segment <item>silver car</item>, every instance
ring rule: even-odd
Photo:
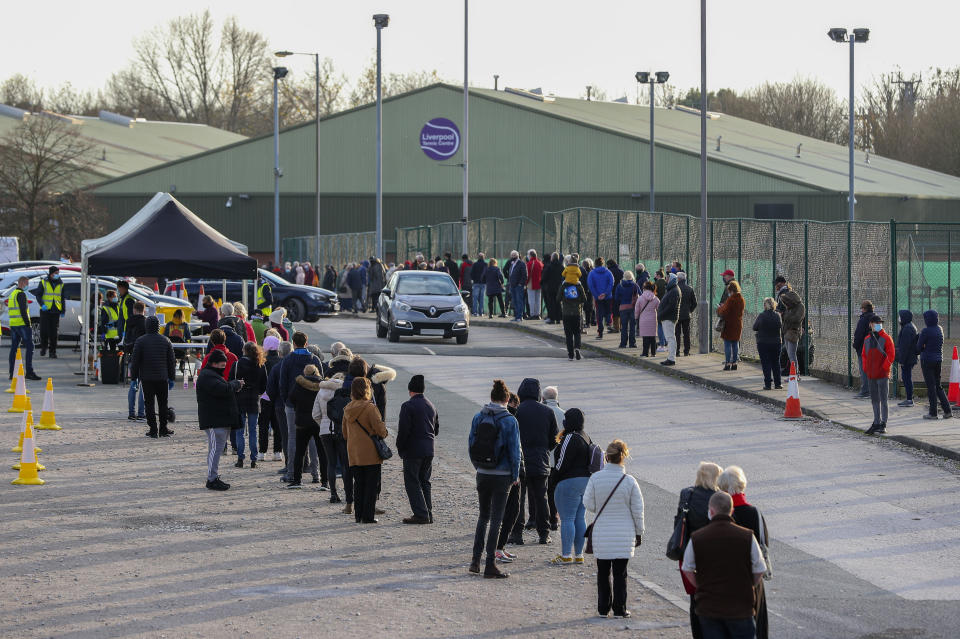
[[[458,287],[447,273],[431,271],[396,271],[381,292],[377,305],[376,332],[379,338],[387,337],[390,342],[398,342],[401,335],[439,336],[446,338],[456,337],[457,344],[467,344],[469,327],[469,309],[461,297]]]

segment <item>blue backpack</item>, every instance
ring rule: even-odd
[[[572,284],[567,284],[564,290],[564,298],[574,300],[578,298],[579,294],[576,285]]]

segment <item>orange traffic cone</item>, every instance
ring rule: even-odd
[[[21,460],[18,466],[19,473],[18,478],[10,482],[15,485],[42,485],[46,482],[38,477],[39,465],[30,420],[28,421],[24,435],[23,449],[21,453]]]
[[[784,419],[794,420],[803,418],[799,397],[799,388],[797,380],[795,363],[791,362],[790,372],[788,386],[788,395],[784,415]]]
[[[155,281],[154,286],[154,291],[155,293],[159,293],[160,292],[159,289],[158,282]]]
[[[205,293],[203,285],[201,284],[198,290],[197,301],[197,305],[196,307],[198,312],[202,312],[203,308],[202,304]]]
[[[22,412],[28,408],[28,398],[26,392],[24,373],[22,363],[19,367],[18,371],[16,388],[12,405],[8,412]]]
[[[37,428],[39,430],[62,430],[62,427],[56,424],[56,420],[54,410],[54,402],[52,378],[48,377],[40,419]]]
[[[180,298],[185,301],[188,301],[189,297],[187,291],[185,287],[185,283],[182,282],[181,285]]]
[[[948,401],[951,405],[960,403],[960,360],[958,360],[958,348],[954,345],[948,393]]]

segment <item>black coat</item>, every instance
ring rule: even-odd
[[[298,375],[287,397],[287,404],[295,409],[295,427],[319,431],[319,426],[312,416],[313,406],[320,387],[321,378],[311,375]]]
[[[236,392],[240,387],[240,382],[236,380],[228,382],[223,379],[222,371],[208,366],[198,373],[196,390],[197,394],[199,427],[203,430],[214,428],[229,428],[234,429],[239,427],[239,414],[236,396]]]
[[[873,312],[867,312],[860,315],[854,332],[853,347],[856,353],[862,353],[864,342],[866,337],[869,332],[869,324],[870,320],[874,314]]]
[[[582,431],[565,434],[556,454],[556,481],[558,482],[566,479],[580,477],[589,477],[591,457],[590,446],[592,442],[588,435]]]
[[[709,498],[717,491],[713,491],[697,486],[685,488],[681,493],[678,508],[678,515],[685,501],[689,499],[689,508],[688,517],[689,529],[691,533],[706,526],[709,522],[708,513],[708,508]]]
[[[697,309],[697,299],[693,288],[686,283],[686,281],[680,282],[678,279],[678,287],[680,291],[679,321],[687,321],[691,319],[691,314]]]
[[[131,378],[143,381],[161,381],[166,382],[175,378],[176,368],[174,351],[172,344],[168,338],[158,333],[149,333],[138,338],[134,346],[130,374]]]
[[[260,396],[266,391],[267,381],[267,375],[265,366],[259,366],[245,355],[239,359],[236,365],[236,378],[244,380],[244,385],[237,394],[238,408],[240,412],[250,414],[259,414],[260,408]]]
[[[485,260],[478,260],[470,267],[470,278],[473,283],[478,284],[485,282],[485,274],[487,266]]]
[[[280,366],[280,373],[279,386],[280,396],[284,398],[287,406],[293,406],[288,399],[295,382],[296,377],[302,375],[305,367],[311,364],[315,365],[319,371],[322,365],[319,359],[314,355],[305,349],[298,349],[284,357]]]
[[[518,390],[518,396],[521,400],[515,416],[518,422],[521,446],[525,462],[526,474],[530,476],[547,476],[550,470],[550,452],[556,447],[556,438],[559,432],[555,411],[540,402],[540,385],[538,379],[528,378],[522,381]]]
[[[919,334],[916,327],[913,323],[913,314],[908,310],[899,310],[899,317],[901,325],[896,347],[896,361],[902,365],[908,368],[915,366],[918,360],[918,349],[917,347]]]
[[[437,411],[431,402],[422,394],[417,394],[402,404],[400,409],[397,428],[396,444],[398,453],[401,458],[411,459],[429,457],[434,456],[434,440],[439,431],[439,423]]]
[[[138,338],[146,334],[145,316],[141,315],[130,315],[122,328],[123,340],[123,345],[129,349],[134,345]],[[122,322],[122,318],[118,321]]]
[[[544,265],[541,276],[541,287],[546,291],[548,295],[556,293],[563,281],[562,271],[563,271],[563,264],[559,261],[551,260]]]
[[[773,310],[765,310],[758,315],[753,325],[753,329],[756,333],[756,340],[757,344],[781,344],[782,320],[780,314]]]
[[[280,387],[280,379],[282,358],[277,357],[277,361],[271,366],[269,357],[266,366],[268,370],[267,376],[266,393],[275,406],[284,406]]]
[[[681,292],[675,281],[673,284],[668,284],[657,311],[657,319],[661,322],[666,321],[677,322],[679,318],[681,299]]]

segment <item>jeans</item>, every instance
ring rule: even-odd
[[[207,462],[208,466],[207,481],[214,481],[219,475],[218,468],[220,457],[226,443],[230,428],[211,428],[206,430],[208,441],[208,449]]]
[[[402,459],[404,485],[412,511],[414,516],[424,519],[430,520],[432,516],[431,480],[433,456],[418,458],[406,458]]]
[[[731,364],[735,364],[738,362],[739,354],[739,342],[731,340],[723,340],[724,342],[725,363]]]
[[[690,320],[689,318],[685,320],[680,320],[676,323],[675,336],[678,343],[678,350],[681,339],[681,334],[683,338],[683,351],[684,355],[689,355],[691,346],[690,333]]]
[[[927,361],[921,360],[920,362],[922,375],[926,386],[929,402],[929,414],[934,416],[938,414],[938,399],[945,416],[952,416],[952,410],[941,384],[941,361]]]
[[[491,570],[495,565],[495,554],[500,533],[504,509],[512,481],[511,477],[507,475],[492,475],[478,472],[476,476],[479,511],[475,534],[472,556],[474,562],[479,563],[485,546],[486,550],[486,567]],[[489,532],[486,530],[489,523]]]
[[[754,639],[756,635],[756,631],[754,618],[738,619],[726,619],[705,617],[701,615],[699,618],[703,639]]]
[[[24,350],[22,354],[25,370],[25,374],[30,374],[33,370],[32,362],[34,347],[31,327],[27,326],[10,327],[11,345],[10,343],[9,363],[10,379],[18,372],[13,370],[15,365],[16,355],[17,348],[22,346]]]
[[[517,321],[522,319],[525,306],[525,293],[526,289],[522,286],[512,286],[511,291],[512,302],[514,313],[514,317]]]
[[[658,346],[666,346],[667,342],[664,329],[661,322],[658,322]]]
[[[889,379],[885,378],[879,379],[869,379],[868,384],[874,416],[874,424],[886,424],[888,416],[888,402],[887,400]]]
[[[582,556],[585,541],[584,537],[586,528],[585,517],[585,509],[582,499],[588,479],[587,477],[576,477],[559,481],[554,494],[560,520],[561,542],[561,554],[565,557],[571,557],[573,552],[578,556]]]
[[[541,538],[547,536],[549,532],[550,516],[547,495],[548,475],[527,475],[525,481],[529,503],[529,516],[536,524],[536,530]]]
[[[515,535],[522,538],[523,526],[523,522],[520,517],[522,494],[522,483],[515,485],[511,483],[505,502],[500,525],[496,548],[502,550],[509,538]],[[517,526],[518,520],[520,525],[519,530],[515,530]]]
[[[48,349],[51,355],[55,355],[58,343],[59,329],[60,313],[55,311],[42,311],[40,314],[40,347],[42,351]]]
[[[632,347],[636,347],[636,324],[633,315],[633,308],[619,311],[620,321],[620,346],[625,348],[628,344]]]
[[[914,390],[914,385],[912,377],[913,370],[913,366],[906,367],[908,366],[901,365],[900,367],[902,383],[903,382],[906,394],[906,399],[913,400]]]
[[[862,351],[857,351],[857,358],[861,379],[861,387],[858,396],[863,397],[869,397],[870,394],[869,389],[869,381],[866,373],[863,367]]]
[[[598,333],[602,335],[603,327],[605,323],[608,329],[612,325],[611,308],[611,301],[609,297],[603,300],[595,300],[597,314],[596,318],[596,322],[598,329]]]
[[[788,340],[784,340],[784,345],[789,361],[795,365],[795,371],[798,376],[800,373],[800,365],[797,357],[798,343],[792,342]]]
[[[259,413],[248,413],[241,411],[240,414],[241,421],[245,426],[245,428],[233,431],[234,440],[236,445],[238,457],[242,461],[245,457],[245,438],[249,439],[250,457],[251,460],[256,460],[258,453],[258,427]],[[243,433],[246,429],[247,433]]]
[[[569,357],[573,357],[575,349],[579,350],[581,346],[580,317],[576,316],[565,315],[562,319],[567,351]]]
[[[261,408],[258,421],[258,451],[265,454],[268,450],[269,446],[269,434],[272,427],[273,433],[273,453],[283,452],[283,434],[280,428],[280,424],[276,416],[276,412],[274,402],[263,399],[261,401]]]
[[[146,414],[149,430],[152,434],[158,432],[158,416],[159,418],[159,432],[163,433],[167,431],[168,385],[167,380],[161,381],[141,381],[141,395],[144,399],[146,408]],[[156,397],[156,413],[154,401]]]
[[[677,353],[677,341],[675,331],[675,323],[671,321],[662,321],[661,325],[666,341],[668,351],[666,360],[675,362]]]
[[[485,295],[486,285],[483,284],[473,283],[471,292],[472,312],[474,316],[481,316],[483,313],[483,299]]]
[[[128,393],[128,415],[135,415],[141,418],[145,416],[145,400],[143,390],[138,380],[132,379],[130,382]],[[134,412],[135,404],[139,395],[138,410],[135,414]]]
[[[529,306],[529,316],[532,318],[536,317],[539,318],[541,314],[542,304],[541,299],[541,289],[531,289],[527,290],[527,295]]]
[[[351,471],[348,462],[346,443],[343,438],[332,434],[322,434],[320,438],[327,462],[328,468],[327,472],[331,497],[338,496],[336,486],[337,469],[338,463],[342,470],[342,478],[346,504],[353,504],[353,485]]]
[[[375,515],[376,502],[380,487],[381,471],[381,463],[372,465],[352,466],[351,470],[354,484],[354,506],[355,522],[360,523],[370,523],[374,521]]]
[[[494,310],[496,302],[499,302],[500,310],[500,315],[505,315],[505,310],[504,301],[502,293],[498,293],[487,296],[488,306],[488,314],[492,317],[494,313]]]
[[[627,571],[628,558],[618,559],[597,559],[598,613],[605,616],[612,609],[615,615],[622,615],[626,609],[627,591]],[[612,576],[613,588],[611,597],[611,568]]]
[[[764,379],[764,387],[770,390],[772,382],[778,387],[782,385],[780,365],[779,358],[781,350],[781,345],[776,343],[757,343],[757,348],[761,363]]]

